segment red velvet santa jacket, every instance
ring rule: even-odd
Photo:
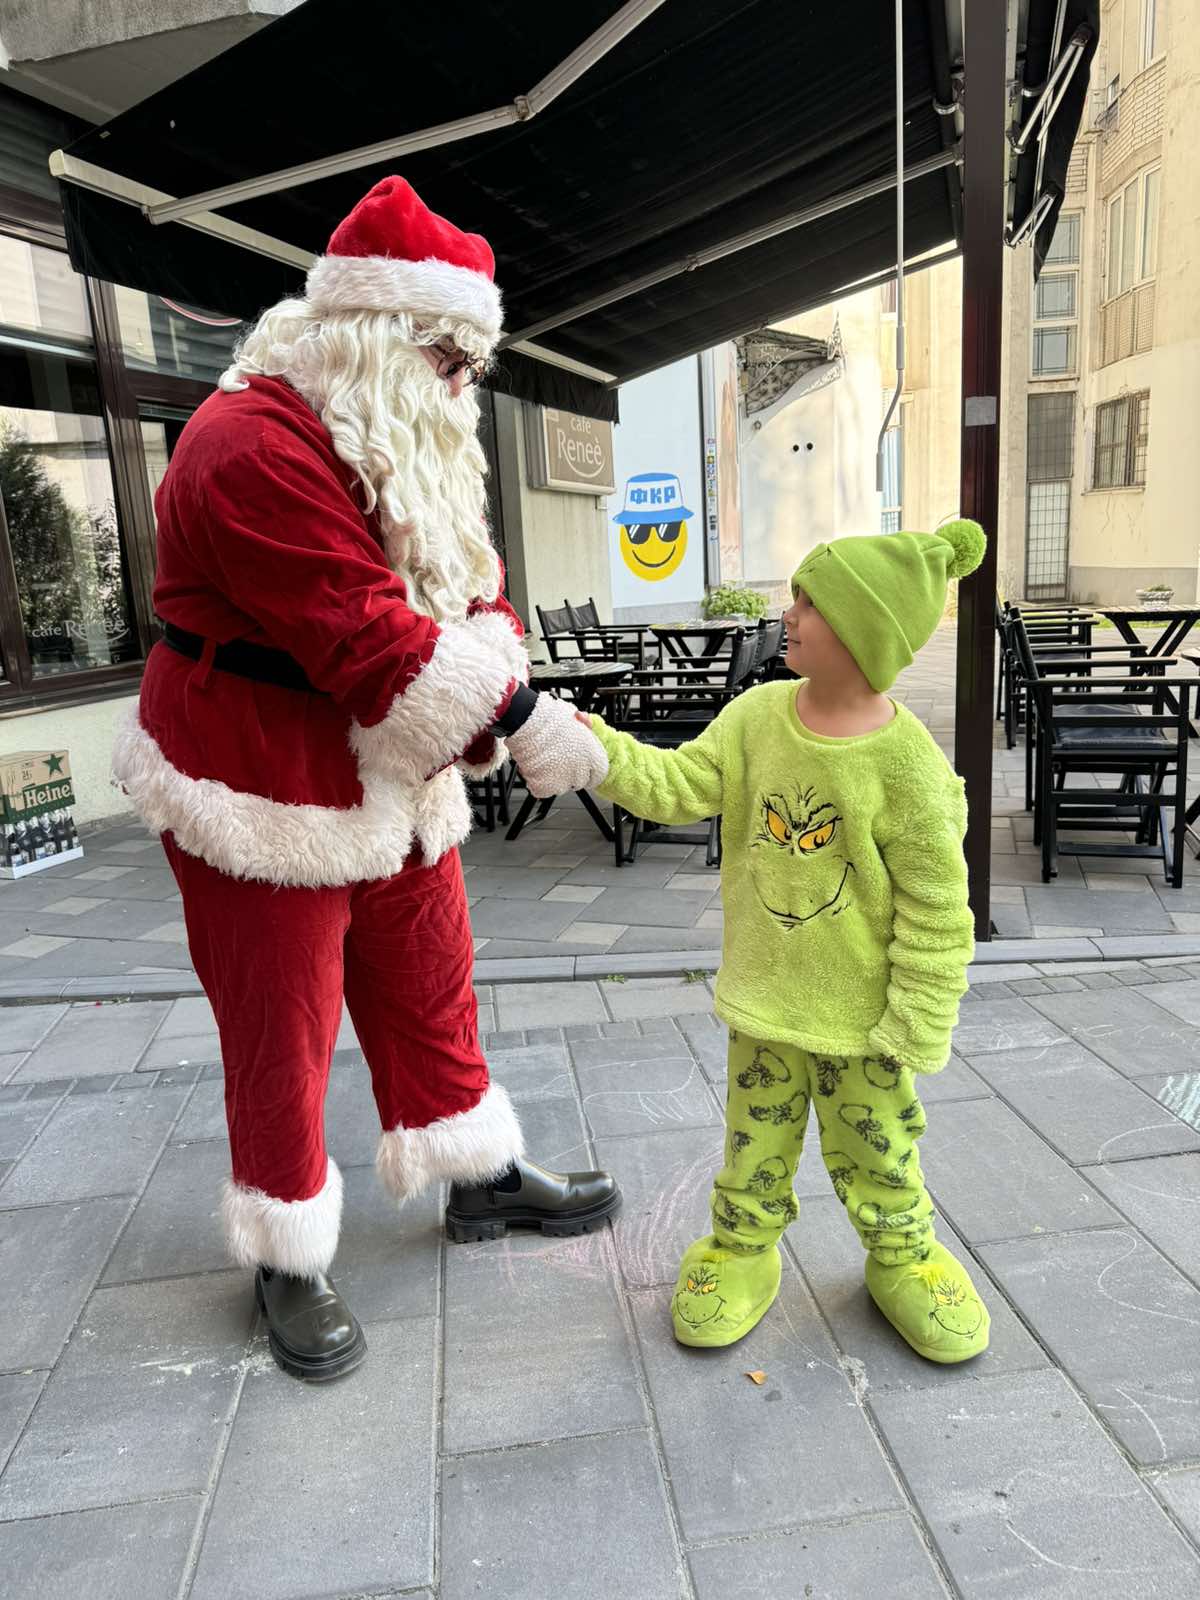
[[[285,650],[300,662],[319,694],[281,688],[206,667],[159,643],[149,655],[138,710],[118,733],[113,774],[152,829],[173,832],[182,849],[235,876],[293,885],[338,885],[398,872],[417,843],[432,862],[468,835],[471,819],[461,771],[489,770],[501,754],[486,732],[528,673],[520,623],[504,601],[474,606],[466,620],[441,626],[408,607],[405,583],[391,571],[351,469],[341,462],[321,421],[297,393],[280,380],[252,378],[246,391],[211,395],[186,426],[156,499],[159,550],[154,602],[162,619],[220,644],[238,638]]]

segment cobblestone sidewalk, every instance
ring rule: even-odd
[[[875,1313],[862,1286],[861,1254],[809,1140],[779,1303],[744,1343],[723,1353],[685,1351],[672,1341],[666,1302],[681,1248],[705,1226],[706,1189],[719,1156],[724,1041],[703,982],[499,986],[482,994],[492,1068],[517,1099],[532,1152],[552,1164],[605,1163],[621,1178],[627,1205],[615,1229],[574,1242],[529,1238],[457,1248],[442,1240],[436,1196],[398,1213],[379,1193],[371,1167],[376,1125],[365,1068],[347,1037],[335,1060],[328,1109],[329,1145],[346,1173],[347,1210],[337,1278],[367,1327],[369,1363],[341,1384],[313,1390],[283,1376],[267,1355],[244,1274],[226,1269],[214,1205],[226,1161],[215,1038],[204,1001],[0,1008],[0,1574],[13,1600],[347,1600],[364,1595],[442,1600],[758,1600],[1025,1596],[1136,1600],[1200,1593],[1200,965],[1095,964],[977,985],[964,1009],[953,1065],[924,1086],[930,1121],[922,1153],[946,1241],[969,1252],[993,1313],[993,1348],[968,1368],[934,1368],[913,1357]]]

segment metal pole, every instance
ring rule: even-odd
[[[904,270],[905,266],[904,227],[904,110],[903,87],[904,37],[903,26],[903,0],[895,0],[894,32],[896,121],[895,132],[896,154],[896,220],[897,254],[895,273],[896,297],[895,389],[882,422],[877,442],[876,469],[876,489],[882,492],[884,488],[884,447],[888,428],[901,400],[904,382],[905,362]]]
[[[965,780],[969,814],[966,853],[977,940],[990,939],[990,853],[993,745],[994,626],[999,498],[999,441],[1005,204],[1006,53],[1006,7],[993,0],[964,0],[965,93],[962,378],[961,512],[982,524],[988,539],[982,567],[961,583],[959,596],[955,751],[957,769]]]

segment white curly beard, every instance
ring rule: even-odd
[[[486,525],[485,460],[478,439],[479,405],[470,388],[456,398],[416,346],[447,337],[460,345],[468,334],[450,325],[414,330],[410,318],[379,312],[349,312],[316,320],[305,301],[286,301],[266,312],[239,348],[235,363],[221,379],[222,388],[238,388],[246,371],[283,377],[308,401],[328,429],[337,455],[356,471],[367,492],[367,510],[378,509],[388,564],[406,581],[411,605],[441,622],[461,620],[473,599],[494,600],[499,590],[500,568]]]

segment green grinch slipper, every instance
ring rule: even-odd
[[[951,1364],[967,1360],[987,1349],[991,1320],[965,1269],[946,1248],[934,1240],[924,1259],[884,1266],[869,1254],[866,1265],[866,1284],[876,1306],[916,1353],[936,1363]]]
[[[756,1325],[777,1297],[781,1275],[781,1258],[777,1244],[747,1253],[730,1250],[710,1234],[694,1242],[684,1254],[671,1306],[675,1338],[684,1345],[706,1348],[726,1347],[740,1339]]]

